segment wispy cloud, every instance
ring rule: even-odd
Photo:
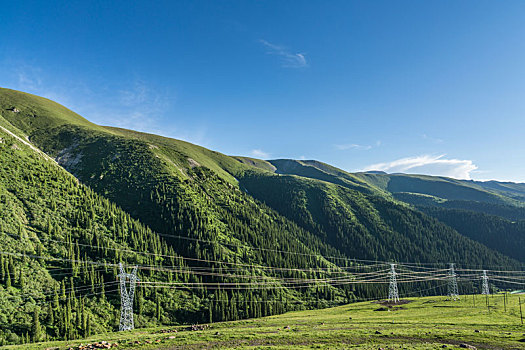
[[[439,138],[432,137],[426,134],[422,134],[422,138],[429,141],[433,143],[443,143],[444,141],[443,139]]]
[[[303,68],[308,67],[308,63],[306,57],[304,53],[294,53],[287,48],[286,47],[274,44],[262,39],[258,41],[266,48],[266,53],[269,54],[275,55],[280,57],[282,61],[282,66],[288,68]]]
[[[31,66],[27,65],[23,65],[16,68],[16,73],[18,80],[18,86],[22,89],[26,91],[33,91],[41,88],[42,84],[41,69]]]
[[[114,126],[146,132],[166,134],[169,130],[163,127],[161,121],[162,116],[168,111],[171,104],[175,98],[169,94],[157,91],[149,84],[143,80],[137,78],[123,86],[106,88],[111,96],[115,96],[111,99],[105,98],[96,99],[103,91],[98,91],[84,101],[82,109],[86,116],[94,122],[98,124]]]
[[[250,152],[250,153],[253,157],[258,158],[269,158],[270,156],[270,154],[260,149],[255,149]]]
[[[2,86],[5,87],[30,93],[47,98],[64,105],[71,109],[78,111],[78,105],[75,101],[74,95],[78,95],[85,96],[91,93],[86,85],[74,79],[68,79],[60,80],[60,83],[56,83],[57,78],[37,65],[16,59],[7,59],[0,62],[0,74],[2,77]]]
[[[119,90],[119,101],[122,105],[127,106],[133,106],[140,105],[147,102],[151,94],[151,89],[149,89],[145,82],[141,80],[135,80],[132,85],[132,86],[125,89]]]
[[[373,171],[371,170],[383,171],[391,173],[401,172],[406,173],[415,173],[450,177],[460,179],[471,179],[471,172],[479,168],[471,160],[447,159],[444,154],[439,156],[424,155],[399,159],[391,162],[379,163],[368,166],[363,169],[363,171]]]
[[[74,76],[65,76],[64,72],[48,71],[32,63],[10,59],[0,60],[0,74],[3,86],[31,93],[48,98],[64,105],[96,124],[119,127],[181,139],[208,147],[211,141],[206,124],[195,124],[190,128],[180,129],[167,118],[168,113],[174,113],[172,107],[176,100],[175,94],[167,90],[158,88],[151,82],[136,76],[128,78],[124,77],[114,84],[101,77],[93,77],[91,81],[82,80]]]
[[[373,147],[370,145],[351,144],[337,144],[333,146],[338,150],[342,150],[340,151],[347,150],[351,150],[349,149],[358,150],[369,150]]]

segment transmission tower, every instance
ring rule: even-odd
[[[448,296],[452,298],[454,300],[458,300],[459,298],[458,288],[457,281],[457,276],[454,270],[454,263],[451,263],[450,266],[448,277],[449,277],[448,286]]]
[[[482,281],[482,294],[487,295],[491,294],[490,293],[488,281],[487,270],[483,270]]]
[[[121,314],[119,327],[119,331],[123,331],[130,330],[134,329],[133,310],[133,301],[136,282],[139,280],[137,276],[137,266],[134,267],[131,273],[126,273],[122,264],[123,263],[119,263],[119,267],[120,271],[118,277],[120,281],[121,305]],[[129,286],[125,287],[127,283]]]
[[[399,297],[397,284],[395,268],[395,264],[391,264],[391,270],[389,274],[390,276],[389,292],[388,301],[392,301],[395,303],[399,302]]]

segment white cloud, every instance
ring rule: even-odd
[[[338,150],[347,150],[351,149],[360,150],[369,150],[373,147],[369,145],[350,144],[337,144],[333,146]]]
[[[450,177],[460,179],[471,179],[471,172],[479,168],[470,160],[450,159],[444,158],[445,155],[434,156],[430,155],[421,155],[421,156],[402,158],[391,162],[379,163],[365,167],[362,171],[371,171],[373,170],[394,173],[398,172],[434,175]]]
[[[260,43],[267,49],[267,54],[277,55],[281,57],[283,63],[282,66],[289,68],[301,68],[308,67],[308,63],[304,53],[293,53],[285,47],[273,44],[265,40],[260,39]]]
[[[250,152],[253,157],[260,158],[269,158],[270,156],[270,154],[261,150],[262,149],[255,149]]]

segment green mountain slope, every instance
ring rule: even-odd
[[[317,161],[275,160],[270,160],[269,163],[276,166],[276,171],[285,174],[291,174],[314,179],[320,179],[335,184],[344,185],[348,178],[358,179],[377,191],[361,191],[366,194],[370,192],[384,197],[388,202],[389,194],[399,201],[413,205],[420,210],[444,223],[461,234],[482,244],[521,261],[525,260],[525,252],[523,242],[524,231],[521,222],[515,223],[511,221],[525,220],[525,202],[521,202],[525,184],[490,181],[486,182],[457,180],[443,177],[436,177],[420,175],[390,174],[379,172],[351,174]],[[281,199],[278,203],[288,203]],[[261,196],[268,194],[262,191]],[[367,249],[357,250],[363,252]],[[353,186],[344,186],[349,188]]]
[[[484,182],[477,181],[473,181],[473,183],[487,190],[492,191],[511,198],[521,201],[525,201],[525,184],[523,183],[504,182],[492,181],[482,181]]]
[[[259,174],[245,177],[240,181],[250,194],[259,199],[337,248],[342,254],[363,259],[395,260],[416,262],[453,261],[464,264],[483,265],[497,264],[505,259],[502,255],[496,254],[483,245],[473,242],[442,223],[406,206],[380,196],[370,195],[329,183],[323,183],[294,176],[267,176]],[[513,264],[510,260],[505,264]]]
[[[447,200],[433,196],[414,193],[399,192],[392,195],[398,200],[411,204],[417,207],[437,207],[441,208],[465,210],[497,216],[513,221],[520,220],[525,220],[525,207],[517,207],[512,205],[500,204],[495,204],[491,203],[467,200]]]
[[[17,120],[12,124],[17,126],[28,134],[38,130],[51,128],[67,124],[72,124],[96,130],[103,128],[88,121],[79,115],[59,104],[48,99],[34,95],[20,92],[15,90],[0,88],[0,103],[2,114],[7,120]]]
[[[35,334],[28,326],[32,315],[41,321],[41,336],[69,338],[117,326],[119,296],[87,296],[85,300],[66,291],[91,290],[99,294],[106,281],[115,281],[118,261],[139,265],[144,282],[153,282],[157,288],[139,287],[136,307],[141,310],[137,318],[138,326],[159,323],[170,324],[229,320],[274,314],[298,308],[319,307],[363,297],[376,297],[385,293],[383,285],[352,286],[348,284],[317,282],[318,279],[340,277],[343,267],[356,264],[349,259],[362,258],[371,260],[456,263],[471,266],[503,265],[520,269],[518,262],[459,234],[448,226],[392,198],[388,185],[390,180],[379,175],[350,174],[316,161],[265,161],[241,157],[232,157],[182,141],[123,129],[97,126],[54,102],[16,91],[0,89],[0,132],[2,136],[0,166],[3,172],[0,182],[5,200],[0,201],[2,229],[15,236],[4,235],[11,245],[7,253],[60,258],[61,264],[48,265],[35,258],[4,254],[0,301],[0,309],[9,307],[1,303],[1,295],[24,295],[25,289],[12,285],[19,271],[40,271],[51,294],[63,282],[66,296],[48,310],[38,309],[22,301],[16,307],[26,307],[24,326],[12,326],[0,339],[6,342],[22,342]],[[300,281],[314,279],[310,287],[288,288],[285,278]],[[54,277],[51,272],[56,267],[71,269],[73,278]],[[507,197],[476,189],[473,193],[506,203]],[[25,232],[30,232],[28,239],[40,243],[32,248],[15,240]],[[262,281],[277,287],[238,288]],[[102,272],[85,273],[95,262],[102,263]],[[84,317],[96,321],[98,329],[83,323]],[[192,283],[191,287],[172,287],[174,283]],[[226,284],[236,287],[222,289],[213,288]],[[12,317],[0,321],[12,324]],[[35,285],[35,293],[43,288]]]
[[[391,193],[414,193],[434,196],[449,200],[465,200],[490,203],[492,204],[522,206],[525,205],[520,199],[518,190],[509,197],[510,191],[503,190],[503,186],[490,185],[489,183],[460,180],[450,178],[422,175],[400,174],[384,174],[358,173],[355,175],[370,183],[378,185],[383,189]],[[514,184],[519,188],[520,184]]]
[[[174,255],[174,251],[166,245],[148,228],[132,218],[116,206],[83,185],[52,161],[3,129],[8,123],[0,117],[2,128],[0,134],[0,273],[0,344],[12,343],[51,338],[71,338],[104,331],[115,327],[119,301],[116,294],[116,283],[103,283],[116,280],[116,268],[111,264],[120,261],[131,264],[155,265],[162,262],[147,255],[134,253],[128,250]],[[155,324],[154,313],[155,307],[151,295],[141,295],[137,296],[144,307],[136,318],[139,324]],[[171,291],[169,297],[180,297],[181,292]],[[39,320],[41,327],[34,328],[35,317]]]
[[[21,109],[19,115],[7,114],[9,121],[30,135],[31,140],[73,174],[96,191],[119,205],[137,219],[163,234],[219,241],[223,238],[230,242],[240,242],[272,249],[321,252],[325,255],[336,252],[351,257],[428,261],[434,260],[476,263],[465,251],[476,251],[480,248],[471,241],[464,241],[465,247],[457,248],[460,236],[441,238],[437,244],[435,222],[390,199],[386,192],[404,181],[390,175],[388,182],[381,180],[367,181],[367,174],[350,174],[320,162],[281,160],[266,162],[228,156],[177,140],[115,128],[102,128],[77,122],[74,114],[65,125],[55,123],[56,118],[45,113],[50,107],[42,107],[43,100],[36,100],[25,109],[38,112],[39,122],[28,128],[24,118],[31,118]],[[445,193],[460,192],[497,201],[497,195],[467,187],[446,191],[451,185],[451,179],[436,178],[431,181],[441,184]],[[191,255],[212,253],[185,241],[177,240],[177,251]],[[276,259],[253,254],[251,261],[262,263]],[[268,217],[263,231],[252,229],[262,217]],[[291,193],[279,201],[270,199],[270,193]],[[287,219],[257,202],[253,197],[265,202]],[[482,260],[495,262],[504,258],[496,254]],[[438,225],[438,230],[454,236],[452,231]],[[306,206],[301,196],[303,192],[310,196]],[[290,178],[279,174],[290,173],[298,176]],[[411,178],[416,184],[422,183],[421,178]],[[416,236],[409,238],[409,232],[418,232]],[[341,247],[339,239],[347,242]],[[414,241],[408,246],[406,240]]]
[[[453,228],[463,235],[479,242],[519,261],[525,262],[525,220],[511,221],[498,216],[481,213],[467,210],[453,209],[448,209],[436,207],[418,207],[424,212]]]
[[[50,159],[19,137],[23,133],[0,116],[0,236],[4,249],[0,255],[1,263],[0,298],[1,322],[0,343],[17,343],[44,338],[71,338],[114,328],[118,323],[118,308],[120,304],[115,283],[117,271],[114,264],[121,262],[143,266],[168,266],[172,269],[186,266],[174,250],[191,258],[191,265],[201,265],[195,258],[218,261],[204,265],[219,272],[212,275],[150,270],[143,271],[141,279],[162,282],[223,283],[252,282],[264,277],[270,284],[283,278],[311,278],[319,274],[305,271],[276,271],[257,268],[258,264],[299,268],[330,267],[337,271],[333,264],[317,256],[317,251],[330,255],[337,253],[305,231],[254,200],[212,171],[204,167],[188,168],[183,176],[174,166],[151,153],[151,144],[101,131],[97,128],[62,125],[52,128],[57,134],[49,134],[50,148],[62,145],[72,137],[83,142],[77,146],[84,156],[69,158],[64,152],[57,158],[78,171],[78,176],[92,182],[95,190],[117,199],[134,214],[162,230],[154,232],[109,201],[82,184]],[[159,323],[200,322],[251,317],[277,313],[307,305],[312,290],[298,291],[291,289],[249,290],[217,292],[204,286],[197,289],[140,289],[137,298],[137,326]],[[315,305],[324,300],[341,300],[341,292],[326,285],[315,292]],[[243,278],[226,277],[220,270],[232,268],[227,262],[251,264],[237,269],[236,274],[247,275]],[[279,254],[262,248],[277,248],[296,252],[300,255]],[[44,129],[34,129],[32,140],[44,140]],[[209,244],[180,239],[177,235],[211,241]],[[31,323],[34,317],[40,320],[39,333],[33,332]],[[259,298],[280,300],[275,303],[251,304]],[[59,299],[58,304],[46,309],[45,303],[54,300],[55,289]],[[25,309],[22,319],[13,320],[21,308]],[[202,162],[209,151],[204,155],[192,154]],[[19,111],[12,119],[26,116]],[[296,304],[295,300],[304,300],[306,304]],[[31,280],[33,274],[43,277]],[[52,272],[60,268],[58,276]]]
[[[325,163],[313,160],[304,160],[282,159],[254,162],[247,158],[237,157],[244,163],[280,174],[296,175],[309,178],[322,180],[367,193],[372,193],[381,195],[402,193],[431,196],[447,200],[457,200],[483,202],[498,205],[511,205],[520,207],[525,206],[525,184],[505,182],[489,181],[484,182],[476,181],[459,180],[445,177],[405,174],[389,174],[382,172],[350,173]],[[275,169],[269,169],[261,164],[271,165]]]

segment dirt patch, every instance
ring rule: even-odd
[[[373,310],[376,311],[397,311],[405,309],[404,307],[388,306],[387,307],[383,307]]]
[[[406,337],[400,336],[390,336],[387,338],[391,339],[402,340],[406,340],[412,342],[425,343],[423,342],[433,343],[437,343],[447,345],[452,345],[458,347],[462,344],[467,344],[475,347],[479,349],[495,350],[499,350],[516,349],[514,348],[507,348],[496,346],[490,344],[473,342],[467,342],[459,340],[453,339],[429,338]]]
[[[325,328],[317,329],[315,330],[322,331],[330,331],[347,330],[353,330],[357,328],[355,327],[338,327],[334,328]]]
[[[389,301],[387,300],[381,300],[371,302],[374,304],[379,304],[384,306],[391,307],[395,306],[408,304],[414,301],[412,300],[403,300],[403,299],[396,302]]]
[[[66,148],[65,148],[59,152],[55,160],[58,164],[64,167],[64,168],[72,173],[75,168],[80,162],[83,156],[81,152],[73,152],[78,145],[78,143],[74,143]]]
[[[189,165],[191,168],[200,167],[201,165],[196,161],[191,158],[187,158]]]
[[[168,349],[172,350],[179,349],[209,349],[246,347],[271,346],[291,347],[298,346],[308,346],[334,344],[351,344],[352,346],[364,344],[370,344],[370,337],[354,336],[349,337],[320,339],[305,337],[307,338],[287,339],[254,339],[214,341],[190,344],[172,345],[166,344],[162,345],[158,345],[157,349]],[[489,344],[451,339],[427,338],[397,336],[393,335],[378,335],[376,339],[381,339],[379,343],[373,342],[374,345],[385,344],[392,345],[407,342],[415,344],[427,343],[439,344],[458,347],[462,344],[467,344],[475,347],[479,349],[496,350],[504,350],[517,349],[517,347],[500,347]],[[339,330],[335,328],[332,330]]]

